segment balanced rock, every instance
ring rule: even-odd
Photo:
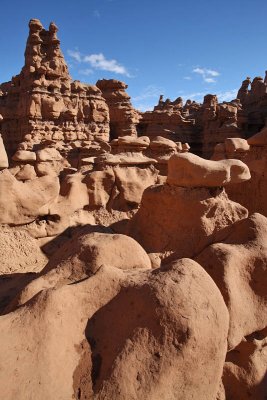
[[[150,148],[157,151],[160,150],[164,150],[177,149],[177,144],[171,140],[168,139],[161,136],[156,136],[150,143]]]
[[[59,152],[55,148],[51,147],[52,148],[45,148],[37,152],[37,160],[41,162],[52,161],[59,161],[63,158],[62,157]]]
[[[239,160],[230,159],[226,160],[216,161],[206,160],[193,154],[186,153],[184,154],[176,154],[171,157],[168,164],[168,172],[167,183],[171,185],[187,187],[216,187],[225,186],[231,183],[239,183],[250,179],[250,174],[249,169],[246,164],[245,164]]]
[[[128,224],[127,233],[138,241],[148,253],[174,253],[176,258],[187,257],[191,258],[209,244],[214,242],[219,232],[236,221],[247,217],[247,210],[237,203],[230,201],[223,188],[196,188],[172,186],[167,184],[151,186],[144,191],[140,207],[137,212]]]
[[[19,150],[13,155],[12,160],[16,161],[25,162],[32,162],[36,161],[36,153],[32,151],[24,150]]]
[[[247,140],[246,139],[238,138],[226,138],[224,144],[225,142],[225,148],[226,152],[230,153],[239,152],[245,152],[249,150],[250,149],[250,145],[249,145]]]

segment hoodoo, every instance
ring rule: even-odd
[[[235,100],[220,103],[216,94],[205,94],[202,104],[178,97],[173,101],[160,96],[158,104],[147,112],[135,109],[127,92],[128,84],[115,79],[100,79],[94,84],[87,84],[71,78],[67,64],[61,51],[55,22],[46,30],[38,19],[30,19],[25,54],[25,63],[20,73],[0,86],[0,379],[0,398],[7,400],[141,400],[266,400],[267,392],[267,169],[267,78],[245,78]],[[216,71],[197,68],[207,81],[212,84]]]

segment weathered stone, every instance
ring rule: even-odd
[[[230,160],[212,161],[203,159],[193,154],[176,154],[171,157],[168,164],[168,171],[167,184],[186,187],[216,187],[225,186],[232,183],[238,183],[249,180],[251,177],[249,169],[246,164],[242,163],[240,160],[228,159]]]

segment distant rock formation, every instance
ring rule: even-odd
[[[4,400],[69,400],[141,400],[266,400],[267,330],[266,296],[267,276],[267,107],[266,95],[267,78],[245,79],[234,101],[219,103],[216,94],[206,94],[202,105],[188,99],[185,104],[180,97],[172,101],[161,96],[153,111],[142,112],[135,110],[126,91],[127,84],[113,79],[99,80],[95,86],[72,81],[57,38],[57,27],[53,22],[46,31],[38,19],[30,20],[30,31],[25,53],[25,64],[20,74],[0,86],[0,175],[0,394]]]
[[[109,114],[107,105],[100,91],[96,86],[83,84],[78,81],[72,81],[65,61],[60,48],[60,42],[57,37],[57,28],[54,23],[50,23],[49,30],[45,30],[39,20],[34,19],[29,22],[29,33],[25,53],[25,64],[19,75],[13,77],[11,81],[0,85],[0,112],[4,117],[1,128],[5,144],[9,153],[15,152],[19,143],[24,142],[26,148],[48,141],[62,141],[68,145],[76,141],[86,141],[98,138],[107,141],[109,140]]]
[[[30,150],[50,141],[61,143],[61,152],[68,156],[73,166],[82,153],[88,157],[96,143],[103,141],[108,142],[122,136],[148,136],[152,141],[157,135],[176,142],[189,143],[192,153],[209,158],[213,152],[215,145],[231,137],[247,138],[256,133],[264,126],[267,115],[266,95],[267,78],[256,77],[251,83],[250,77],[243,81],[236,98],[229,102],[218,103],[216,95],[208,94],[204,97],[203,104],[188,99],[185,104],[180,96],[174,102],[169,99],[164,100],[162,94],[153,111],[141,112],[133,108],[126,90],[128,86],[123,82],[113,79],[101,79],[94,85],[85,84],[71,79],[66,62],[60,49],[60,42],[57,36],[58,27],[53,22],[46,31],[39,20],[33,18],[29,23],[29,33],[25,53],[25,63],[19,75],[14,76],[11,81],[0,85],[0,112],[3,116],[1,130],[6,150],[10,158],[17,149]]]

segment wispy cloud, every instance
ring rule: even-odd
[[[82,62],[82,58],[81,53],[77,50],[67,50],[67,54],[73,59],[77,62]]]
[[[141,111],[148,111],[153,110],[153,108],[156,104],[158,99],[161,94],[164,94],[165,90],[161,87],[159,87],[155,85],[150,85],[146,87],[145,87],[141,93],[139,95],[132,98],[132,102],[135,108],[139,109]]]
[[[209,83],[216,83],[216,78],[221,74],[217,71],[212,69],[196,67],[192,71],[193,73],[198,74],[202,76],[204,82]]]
[[[107,59],[103,53],[84,55],[77,50],[68,50],[67,52],[70,57],[78,63],[83,65],[89,64],[90,68],[83,69],[80,71],[87,71],[85,74],[88,74],[88,71],[100,70],[105,71],[112,72],[130,77],[132,77],[130,73],[128,72],[127,68],[114,59]]]
[[[99,11],[99,10],[96,9],[96,11],[95,9],[93,13],[94,17],[99,18],[101,17],[101,15]]]
[[[204,77],[203,76],[204,81],[208,83],[216,83],[216,80],[214,78]]]
[[[186,76],[182,79],[188,80],[192,80],[192,77],[190,76]]]
[[[118,61],[114,59],[110,59],[110,60],[106,59],[103,53],[98,53],[100,54],[94,54],[88,55],[84,57],[83,61],[88,63],[92,66],[91,67],[95,69],[108,71],[113,72],[119,74],[125,75],[129,77],[130,77],[130,75],[126,68],[122,65],[118,63]]]
[[[208,93],[204,92],[191,92],[193,93],[184,94],[180,95],[182,96],[184,100],[190,99],[193,100],[202,101],[203,97]]]
[[[217,95],[219,102],[228,101],[230,101],[236,98],[238,90],[239,89],[233,89],[231,90],[226,91],[222,92],[219,92]]]
[[[217,97],[219,102],[228,101],[230,101],[236,98],[237,93],[238,89],[230,89],[232,90],[222,91],[217,93]],[[203,91],[200,92],[194,92],[186,94],[182,94],[183,99],[185,100],[189,99],[194,100],[202,103],[204,96],[208,93]]]
[[[87,76],[91,75],[95,72],[91,69],[89,68],[85,69],[82,69],[78,71],[79,73],[79,74]]]

